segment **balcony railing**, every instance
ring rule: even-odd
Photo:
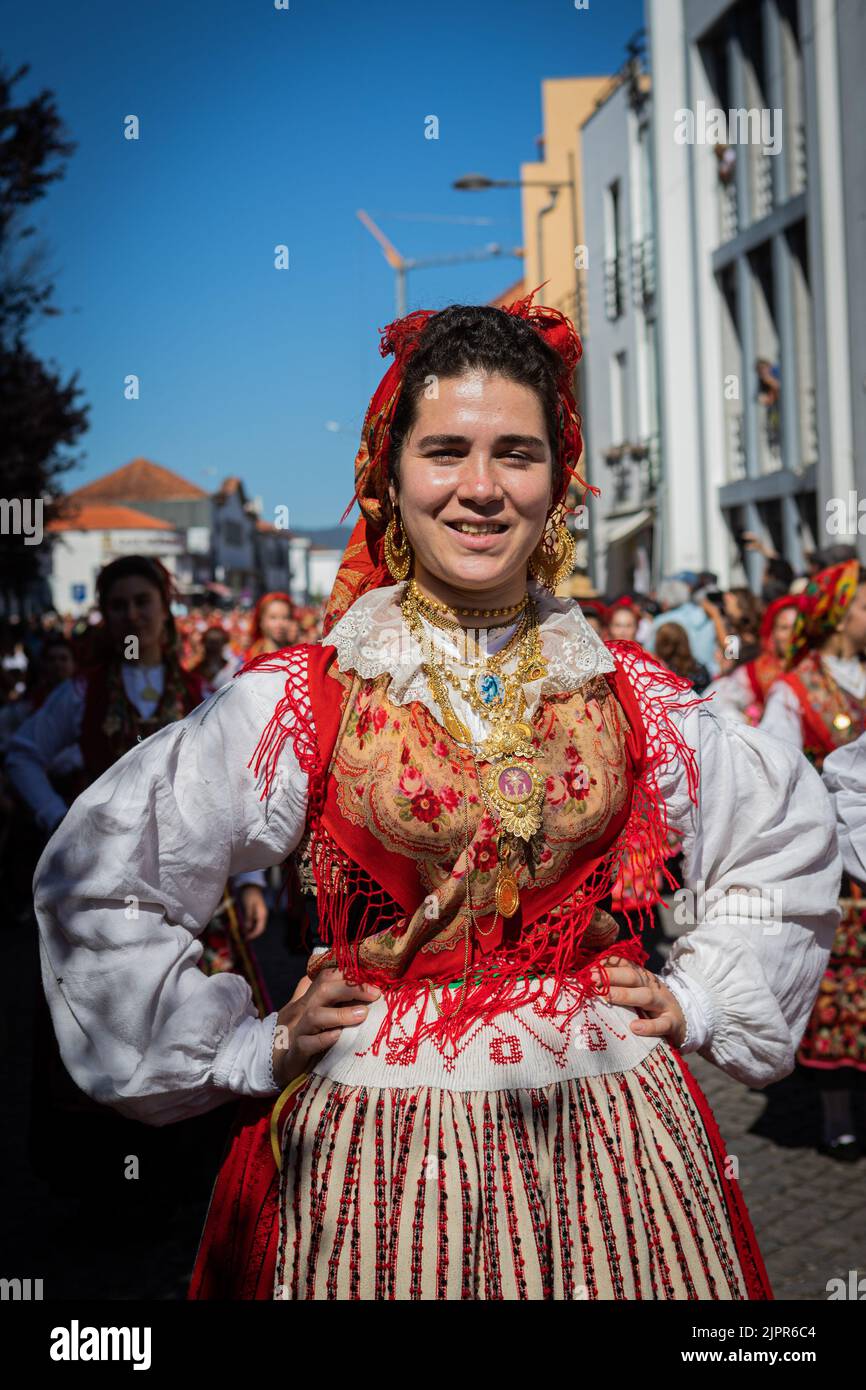
[[[609,321],[614,321],[622,315],[624,306],[622,253],[618,253],[616,256],[606,259],[604,265],[605,306],[606,316]]]
[[[808,179],[807,166],[806,131],[805,124],[797,123],[794,128],[794,142],[791,175],[791,195],[796,195],[805,191]]]
[[[746,476],[746,458],[744,438],[744,417],[742,411],[729,414],[728,421],[728,469],[730,481],[736,481]]]
[[[656,270],[653,238],[650,234],[632,243],[631,252],[632,293],[634,304],[648,314],[653,307],[656,289]]]
[[[732,181],[726,184],[719,182],[720,235],[722,242],[728,241],[737,235],[739,228],[739,219],[736,186]]]
[[[773,183],[772,156],[765,155],[762,151],[754,150],[751,154],[754,164],[754,208],[752,220],[756,221],[769,215],[773,208]]]
[[[660,472],[660,436],[656,433],[644,440],[611,445],[603,453],[605,463],[613,471],[613,509],[622,509],[628,506],[642,506],[654,500],[657,491]]]

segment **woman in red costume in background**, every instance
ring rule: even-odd
[[[866,573],[855,559],[817,573],[804,592],[788,646],[784,672],[771,689],[761,728],[800,749],[819,771],[832,753],[854,743],[866,730]],[[848,874],[842,883],[841,920],[815,1006],[797,1054],[798,1062],[808,1069],[820,1087],[823,1115],[822,1151],[845,1162],[858,1159],[860,1152],[851,1105],[851,1089],[866,1077],[866,907],[863,884]]]
[[[785,672],[785,660],[798,612],[802,606],[801,595],[783,595],[768,605],[763,615],[760,630],[761,653],[754,659],[741,664],[728,674],[719,678],[708,687],[707,693],[714,697],[713,707],[720,714],[756,726],[760,723],[768,695],[774,683]]]
[[[249,647],[245,657],[247,661],[266,653],[273,653],[298,641],[299,627],[293,602],[288,594],[275,591],[266,594],[258,601],[253,616]]]
[[[839,872],[831,809],[818,777],[797,754],[766,756],[759,736],[718,722],[683,684],[633,644],[604,645],[573,601],[554,594],[574,560],[563,508],[582,450],[572,382],[581,347],[569,320],[526,297],[505,308],[462,306],[412,313],[385,330],[381,352],[395,355],[367,411],[354,481],[361,511],[331,597],[323,642],[265,656],[174,731],[165,731],[82,801],[44,854],[35,885],[48,991],[66,1062],[93,1096],[163,1123],[238,1095],[256,1098],[242,1111],[213,1196],[191,1296],[282,1299],[742,1299],[770,1293],[751,1225],[708,1105],[682,1057],[697,1050],[744,1083],[761,1086],[787,1073],[827,958]],[[187,966],[192,943],[225,872],[275,862],[294,852],[315,900],[322,941],[293,1000],[261,1021],[236,980],[196,978]],[[684,836],[690,883],[701,881],[718,894],[657,977],[646,971],[633,925],[622,939],[601,907],[624,860],[648,882],[662,866],[668,829]],[[126,1058],[116,1058],[116,1019],[86,1006],[107,966],[105,942],[125,937],[121,900],[132,878],[147,895],[148,921],[135,933],[137,972],[124,979]],[[76,854],[77,837],[103,796],[137,784],[116,834],[133,856],[123,870],[107,847],[94,860]],[[784,911],[770,934],[753,897],[785,883]],[[166,871],[182,842],[190,868],[185,876]],[[80,913],[97,880],[101,909]],[[64,965],[73,952],[80,968],[70,984]]]

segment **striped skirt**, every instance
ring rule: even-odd
[[[558,1299],[741,1299],[772,1296],[736,1182],[726,1176],[722,1144],[706,1102],[678,1055],[660,1044],[630,1071],[563,1081],[534,1089],[457,1092],[428,1087],[388,1088],[348,1086],[313,1073],[298,1091],[282,1133],[274,1296],[278,1299]]]

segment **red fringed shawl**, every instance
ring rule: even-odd
[[[479,931],[469,931],[469,970],[465,970],[467,938],[424,921],[430,885],[417,855],[390,850],[364,817],[344,814],[333,766],[352,714],[353,737],[359,722],[356,701],[361,690],[362,717],[371,718],[364,701],[373,683],[337,672],[334,648],[301,645],[251,663],[251,670],[279,670],[286,675],[285,692],[250,761],[267,795],[278,777],[279,760],[288,739],[309,782],[307,834],[322,938],[332,949],[310,961],[309,974],[336,964],[349,980],[370,981],[383,989],[387,1012],[372,1049],[378,1052],[397,1018],[405,1019],[433,984],[462,983],[443,992],[438,1016],[429,1018],[419,1008],[412,1041],[429,1037],[456,1042],[470,1027],[539,998],[542,976],[555,982],[545,1008],[568,1020],[583,1007],[588,997],[608,987],[603,962],[609,954],[643,962],[638,921],[630,921],[628,938],[613,943],[599,925],[598,907],[608,896],[622,866],[651,886],[659,874],[674,887],[665,863],[667,816],[659,776],[677,758],[685,765],[690,796],[696,800],[697,768],[693,751],[680,734],[670,714],[700,704],[699,698],[682,699],[691,688],[633,643],[613,643],[616,672],[581,687],[572,698],[590,691],[585,707],[612,738],[624,727],[624,792],[613,798],[599,834],[577,844],[553,882],[520,880],[520,908],[511,920],[477,914]],[[448,738],[421,704],[389,709],[421,730],[432,724],[437,746]],[[476,880],[483,833],[483,815],[472,831],[471,879]],[[558,696],[541,703],[532,723],[539,732]],[[400,774],[399,761],[380,770],[394,781]],[[659,899],[653,888],[639,912]],[[613,706],[608,717],[599,712],[610,698]],[[474,902],[479,891],[470,883]]]

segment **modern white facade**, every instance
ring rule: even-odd
[[[619,82],[583,124],[581,132],[583,159],[582,199],[587,252],[588,342],[586,361],[589,473],[603,495],[594,503],[590,537],[595,549],[597,589],[612,595],[628,591],[647,592],[658,579],[659,540],[657,518],[659,468],[658,397],[654,264],[649,79],[635,59],[624,71]]]
[[[652,121],[660,371],[662,570],[717,570],[722,580],[759,582],[761,561],[739,543],[743,531],[757,532],[798,569],[808,551],[855,537],[826,534],[826,503],[855,487],[855,422],[865,417],[859,398],[866,377],[865,332],[852,327],[850,313],[863,315],[863,249],[852,246],[851,197],[863,202],[863,191],[844,187],[843,150],[862,138],[863,82],[842,81],[846,25],[863,41],[864,24],[849,0],[647,0],[653,94]],[[860,286],[859,311],[851,299],[852,282]]]

